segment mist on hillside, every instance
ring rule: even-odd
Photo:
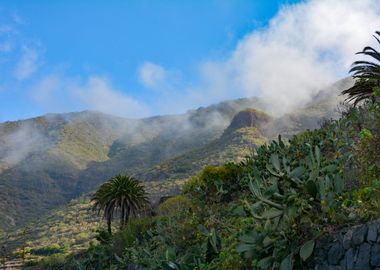
[[[70,140],[84,140],[93,138],[103,145],[105,158],[101,159],[89,159],[84,162],[84,169],[90,161],[98,161],[105,160],[117,154],[120,150],[142,144],[148,144],[159,138],[170,138],[175,141],[179,138],[188,136],[214,133],[211,137],[215,139],[219,137],[237,112],[247,108],[253,108],[262,110],[271,115],[270,109],[272,105],[260,99],[253,98],[249,99],[233,100],[210,106],[191,110],[184,114],[161,116],[139,119],[129,119],[91,111],[79,113],[63,114],[56,115],[52,114],[28,120],[13,122],[7,122],[0,125],[1,139],[0,163],[1,171],[15,166],[30,156],[57,148],[65,136]],[[323,117],[327,119],[337,117],[338,103],[344,99],[339,93],[353,84],[351,79],[345,79],[318,92],[312,102],[307,103],[304,107],[300,107],[293,111],[280,116],[275,115],[274,120],[264,127],[265,133],[270,137],[275,137],[280,132],[290,128],[297,117],[302,114],[305,107],[309,110],[314,107],[317,113],[313,118],[308,115],[308,127],[317,127]],[[161,146],[160,155],[164,157],[170,157],[170,155],[177,146],[166,139]],[[68,137],[67,130],[71,128],[88,130],[93,133]],[[64,153],[66,149],[59,149],[60,153]],[[74,155],[68,149],[66,154]],[[95,134],[91,129],[96,130]],[[304,121],[299,119],[295,121]]]
[[[266,26],[249,31],[227,52],[219,59],[204,59],[196,63],[196,75],[190,83],[182,72],[148,61],[141,65],[137,71],[138,79],[149,91],[149,98],[143,101],[128,95],[123,86],[115,85],[107,76],[89,73],[84,77],[72,77],[63,72],[52,72],[38,77],[27,88],[28,97],[47,114],[34,118],[0,124],[0,174],[10,182],[13,174],[17,174],[18,184],[30,176],[32,185],[37,186],[45,180],[55,189],[67,191],[67,197],[92,189],[115,173],[133,174],[195,149],[200,149],[221,137],[235,115],[243,109],[250,108],[261,110],[274,118],[259,130],[270,141],[280,133],[289,138],[300,130],[317,128],[322,121],[340,116],[336,107],[344,99],[339,93],[352,85],[353,80],[347,77],[347,71],[354,58],[354,53],[373,42],[371,35],[380,23],[378,6],[369,0],[359,3],[353,0],[346,1],[312,0],[292,5],[284,5]],[[354,21],[342,21],[339,15],[351,13]],[[92,181],[88,186],[81,179]],[[341,25],[336,30],[330,25]],[[353,22],[359,27],[352,29]],[[319,25],[321,17],[326,19]]]

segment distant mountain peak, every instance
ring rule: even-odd
[[[242,128],[253,127],[259,128],[263,125],[267,123],[271,120],[270,116],[264,112],[253,108],[247,108],[237,113],[232,120],[230,124],[225,131],[224,134],[225,135],[229,134],[234,131]]]

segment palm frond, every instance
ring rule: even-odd
[[[130,216],[135,214],[149,203],[148,196],[143,185],[136,179],[129,176],[117,175],[100,186],[93,196],[92,201],[94,202],[93,209],[99,213],[103,212],[103,217],[110,224],[117,212],[121,213],[120,216],[120,220],[121,228],[127,222]]]
[[[349,71],[355,79],[355,84],[348,89],[342,91],[342,94],[347,96],[346,99],[347,102],[353,102],[354,106],[356,106],[363,101],[369,100],[375,103],[374,89],[380,85],[380,52],[373,48],[367,45],[362,51],[357,53],[371,58],[376,61],[366,61],[368,60],[355,61],[352,65],[350,71]],[[374,37],[380,45],[380,39],[376,36],[380,36],[380,31],[376,31]]]

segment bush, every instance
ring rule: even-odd
[[[178,195],[168,199],[158,206],[158,215],[163,216],[172,216],[177,215],[180,213],[187,212],[190,208],[191,204],[190,199],[183,195]]]
[[[151,218],[147,217],[142,218],[136,218],[130,219],[123,230],[117,233],[113,236],[114,241],[113,245],[115,253],[121,254],[124,249],[133,245],[138,241],[142,239],[151,226],[152,222]]]
[[[210,166],[206,166],[201,173],[197,176],[189,180],[185,185],[183,189],[184,193],[188,193],[199,198],[204,201],[209,202],[227,202],[231,200],[236,194],[238,192],[242,190],[242,186],[240,181],[242,177],[243,172],[243,168],[237,164],[231,163],[226,164],[218,167]]]
[[[64,254],[54,254],[46,258],[42,259],[41,264],[42,262],[43,268],[44,269],[49,269],[47,270],[54,269],[68,269],[61,266],[64,265],[64,264],[66,257]]]
[[[48,246],[36,249],[31,249],[30,252],[31,255],[44,256],[48,256],[59,253],[63,253],[64,250],[57,244],[53,244],[53,245]]]

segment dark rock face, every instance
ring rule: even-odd
[[[378,225],[376,224],[372,224],[368,226],[367,239],[368,242],[376,242],[377,238]]]
[[[235,130],[246,127],[256,127],[258,128],[264,124],[270,121],[271,119],[266,113],[259,111],[255,109],[246,109],[242,111],[241,111],[237,114],[236,114],[228,128],[225,130],[224,134],[228,134]]]
[[[362,226],[358,228],[353,232],[352,240],[354,245],[360,245],[364,240],[366,236],[367,232],[367,228],[366,226]]]
[[[343,246],[345,249],[349,249],[352,245],[352,240],[353,232],[354,231],[350,230],[344,235],[343,240]]]
[[[368,270],[372,269],[370,265],[370,255],[371,245],[367,243],[362,243],[364,244],[360,245],[357,260],[356,260],[354,269],[361,270]]]
[[[380,267],[380,245],[378,244],[374,244],[371,249],[371,265],[378,267]]]
[[[341,259],[344,255],[344,249],[342,249],[341,244],[338,242],[336,242],[330,249],[328,253],[328,260],[329,264],[334,265],[338,265]]]
[[[380,236],[380,220],[377,220],[364,225],[355,226],[341,231],[337,234],[328,236],[321,239],[316,243],[316,247],[314,251],[314,256],[310,261],[306,269],[321,270],[319,269],[360,270],[373,270],[380,269],[380,246],[379,242]]]

